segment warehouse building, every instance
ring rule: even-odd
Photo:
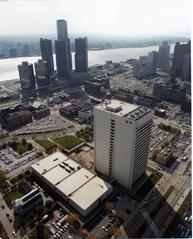
[[[36,176],[66,202],[70,204],[74,208],[82,215],[85,216],[87,215],[101,202],[113,191],[112,186],[101,179],[81,166],[76,162],[67,156],[60,152],[55,152],[32,166],[32,173]]]

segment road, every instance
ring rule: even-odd
[[[148,194],[144,199],[143,202],[137,206],[142,205],[145,200],[151,201],[145,209],[136,209],[136,211],[132,218],[127,222],[127,226],[124,228],[129,228],[127,233],[130,238],[136,235],[136,233],[145,220],[144,215],[144,210],[150,215],[151,211],[155,208],[159,201],[166,192],[171,185],[175,186],[174,190],[168,199],[167,203],[165,203],[154,219],[156,227],[161,228],[161,235],[163,235],[164,231],[161,225],[166,224],[165,230],[173,218],[173,214],[168,220],[169,213],[173,210],[180,199],[180,202],[179,206],[182,204],[183,200],[181,200],[182,195],[185,198],[184,194],[186,190],[191,188],[191,178],[187,175],[182,175],[185,169],[188,162],[182,162],[177,166],[175,170],[170,173],[165,172],[164,176],[161,179],[156,185]],[[155,237],[155,234],[152,235],[152,230],[147,229],[145,233],[144,237]],[[191,146],[188,146],[185,151],[191,160],[190,153],[191,155],[190,148]],[[155,201],[150,200],[152,198],[151,194],[153,191],[157,197]]]
[[[9,222],[7,215],[6,217],[6,212],[10,212],[8,213],[13,217],[11,218],[15,218],[13,216],[13,212],[9,209],[3,199],[2,194],[0,194],[0,204],[5,206],[5,207],[3,210],[0,206],[0,219],[8,235],[9,239],[15,238],[17,239],[21,239],[22,237],[18,234],[20,233],[17,233],[17,237],[14,237],[12,234],[13,230],[14,232],[13,222]]]

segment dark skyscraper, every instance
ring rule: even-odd
[[[68,76],[68,58],[67,49],[68,41],[64,40],[56,40],[55,42],[55,46],[56,60],[57,70],[58,78],[60,79]]]
[[[182,70],[182,80],[185,81],[190,81],[191,83],[191,54],[186,54],[184,57],[183,65]]]
[[[169,58],[170,46],[167,41],[163,41],[162,45],[159,48],[158,63],[158,67],[164,69],[162,70],[167,70],[169,69],[169,65],[168,62]]]
[[[87,43],[87,39],[86,37],[84,38],[79,38],[75,39],[75,67],[77,72],[87,72],[88,70],[88,58]]]
[[[54,72],[53,54],[52,47],[52,41],[47,39],[44,39],[40,38],[40,46],[42,59],[45,61],[47,61],[48,65],[49,74],[52,76]]]
[[[24,91],[28,91],[35,90],[35,79],[34,75],[33,66],[32,64],[28,64],[28,62],[22,62],[22,64],[18,65],[19,74],[21,85],[22,90]]]
[[[172,71],[176,73],[177,74],[181,74],[182,72],[183,65],[184,61],[184,57],[186,54],[190,54],[190,41],[186,44],[180,44],[178,41],[175,46],[173,60],[172,67]]]
[[[39,58],[38,62],[36,62],[34,63],[35,67],[36,79],[37,86],[40,87],[48,86],[50,81],[49,76],[48,64],[47,61],[41,60]]]
[[[68,32],[67,25],[67,21],[63,20],[57,20],[57,36],[58,40],[67,40],[68,38]]]
[[[68,38],[68,34],[67,21],[66,21],[62,19],[63,20],[57,20],[57,34],[58,40],[65,40],[67,42],[66,47],[67,61],[68,72],[69,71],[73,70],[72,69],[72,62],[70,46],[70,39]]]

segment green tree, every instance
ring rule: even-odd
[[[26,145],[27,142],[25,138],[23,138],[21,142],[23,144],[21,145]]]

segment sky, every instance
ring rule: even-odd
[[[56,34],[56,19],[66,19],[68,23],[68,27],[69,35],[74,34],[89,35],[87,34],[122,36],[134,36],[167,35],[182,35],[190,34],[190,24],[191,20],[190,16],[191,8],[191,0],[0,0],[0,36],[9,35],[35,35]]]

